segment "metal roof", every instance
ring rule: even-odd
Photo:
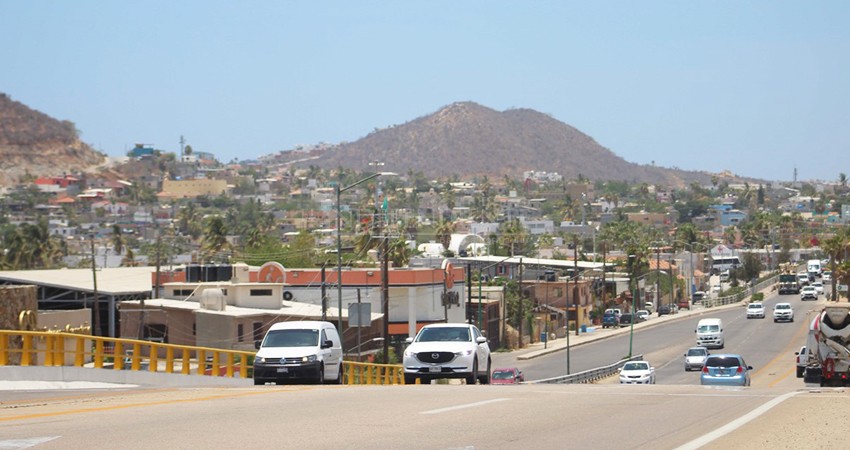
[[[97,290],[99,294],[119,296],[143,293],[152,291],[152,275],[156,269],[152,266],[138,267],[98,268],[93,275],[92,269],[64,269],[9,271],[0,271],[0,281],[12,282],[18,284],[28,284],[94,293],[94,277],[97,281]]]
[[[455,258],[460,261],[464,261],[482,263],[490,263],[494,264],[498,263],[511,264],[535,265],[544,266],[568,268],[572,268],[577,267],[584,270],[597,269],[603,268],[606,264],[602,262],[579,261],[565,260],[550,259],[520,256],[509,257],[488,255],[486,256],[465,257]],[[613,265],[607,264],[608,268]]]

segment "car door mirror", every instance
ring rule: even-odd
[[[485,343],[487,342],[487,338],[482,336],[480,336],[476,338],[476,343],[480,344]]]
[[[333,346],[333,342],[330,340],[326,340],[322,342],[321,348],[323,349],[330,348]]]
[[[409,337],[407,338],[406,338],[404,342],[407,344],[409,344],[413,342],[413,337]]]
[[[750,371],[754,370],[753,369],[753,367],[751,366],[747,366],[747,369]]]
[[[261,346],[261,341],[257,340],[254,344],[255,344],[255,349],[259,350]]]

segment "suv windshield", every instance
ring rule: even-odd
[[[471,340],[469,330],[468,328],[454,327],[436,327],[432,328],[423,328],[415,341],[420,342],[432,342],[453,341],[470,342]]]
[[[706,350],[701,348],[693,348],[688,350],[688,356],[702,356],[706,355]]]

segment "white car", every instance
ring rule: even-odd
[[[625,363],[623,367],[619,369],[619,380],[620,384],[655,384],[655,369],[646,361],[630,361]]]
[[[747,319],[754,318],[765,318],[765,309],[763,304],[759,302],[755,302],[749,304],[747,308],[746,315]]]
[[[476,380],[482,384],[489,383],[491,368],[490,348],[487,340],[474,325],[462,323],[428,324],[420,330],[415,337],[405,340],[409,345],[403,353],[403,364],[405,384],[415,384],[417,380],[428,383],[433,379],[454,378],[464,378],[467,384],[475,384]]]
[[[831,281],[831,271],[827,270],[825,270],[822,275],[822,279],[824,282]]]
[[[636,312],[636,316],[644,321],[649,319],[651,316],[649,311],[645,310],[639,310]]]
[[[800,292],[800,296],[801,300],[812,299],[817,300],[819,295],[815,287],[811,286],[804,286]]]
[[[699,370],[703,368],[706,359],[710,354],[708,350],[704,347],[691,347],[684,355],[684,365],[685,371],[689,371],[693,369]]]
[[[773,314],[773,318],[774,322],[784,321],[793,322],[794,320],[794,312],[792,307],[790,303],[777,303],[774,307]]]
[[[822,282],[818,281],[810,284],[815,288],[816,292],[817,290],[818,295],[823,295],[824,291],[824,287]]]

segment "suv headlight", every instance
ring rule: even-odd
[[[261,363],[259,364],[265,363],[265,358],[261,356],[255,356],[254,361],[254,363]]]
[[[471,349],[467,349],[456,353],[456,355],[461,356],[468,356],[475,352]]]
[[[314,362],[317,360],[317,356],[315,355],[310,355],[308,356],[304,356],[302,359],[302,363],[307,363]]]
[[[403,354],[404,357],[414,357],[416,353],[417,352],[413,351],[409,348],[407,350],[406,348]]]

